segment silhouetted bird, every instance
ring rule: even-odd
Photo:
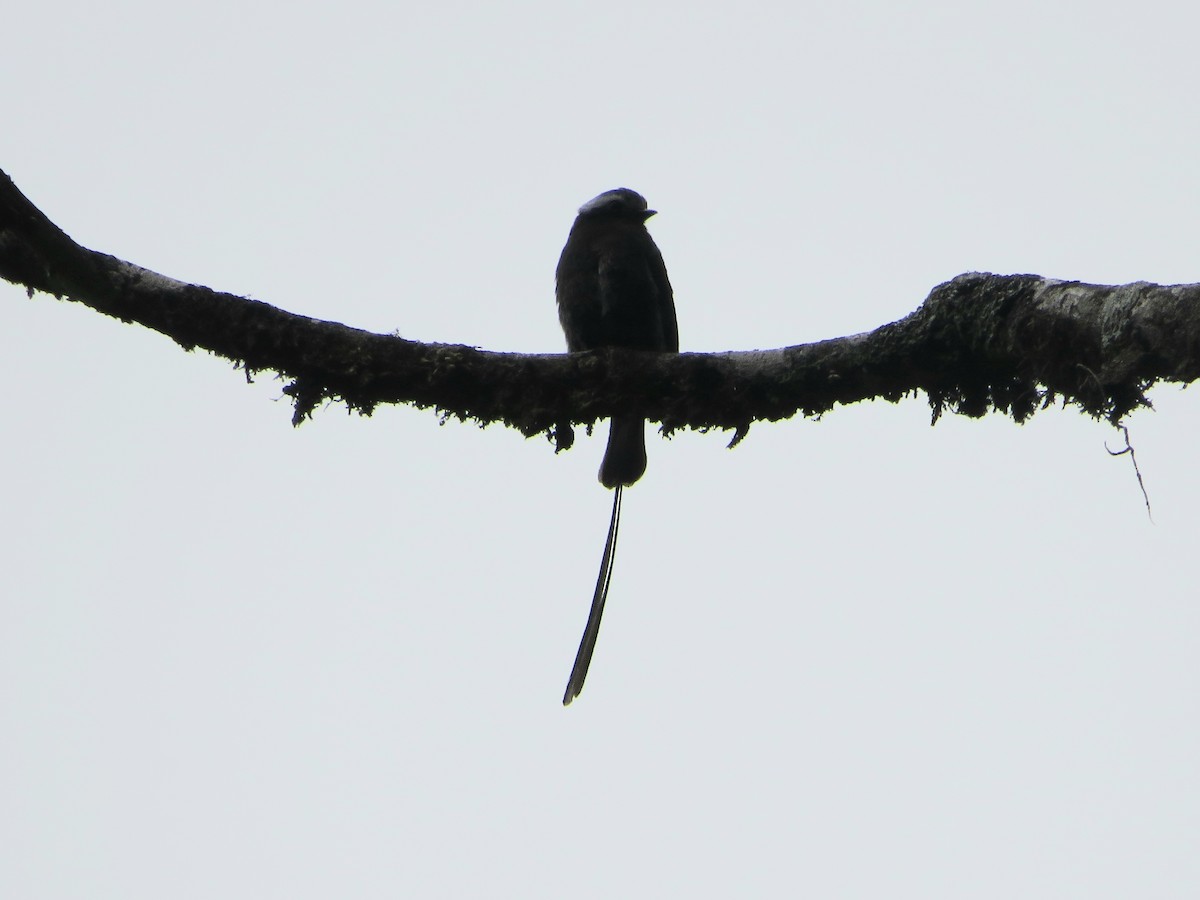
[[[624,187],[599,194],[580,208],[561,255],[556,272],[556,296],[560,321],[571,353],[611,346],[650,351],[678,352],[678,332],[672,292],[662,256],[645,227],[646,220],[655,214],[641,195]],[[612,571],[619,521],[622,488],[637,481],[646,470],[645,421],[639,417],[614,416],[598,480],[615,493],[608,535],[590,614],[563,700],[567,706],[582,690],[596,641]]]

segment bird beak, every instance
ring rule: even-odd
[[[657,210],[647,210],[643,213],[644,221],[657,214]]]

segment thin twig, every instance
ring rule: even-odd
[[[1139,487],[1142,492],[1149,519],[1154,524],[1151,505],[1136,458],[1136,453],[1129,439],[1129,431],[1127,426],[1119,425],[1117,427],[1122,431],[1125,442],[1125,447],[1116,451],[1109,448],[1105,441],[1105,449],[1112,456],[1129,455],[1134,468]]]

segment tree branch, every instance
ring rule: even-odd
[[[738,441],[754,421],[818,415],[840,405],[877,398],[893,401],[921,390],[928,395],[935,419],[946,410],[975,417],[996,409],[1020,421],[1059,398],[1115,422],[1146,401],[1145,391],[1158,380],[1190,382],[1200,375],[1200,285],[1095,286],[1028,275],[963,274],[935,288],[915,313],[867,333],[775,350],[675,355],[613,350],[568,355],[499,353],[458,345],[421,343],[292,314],[261,302],[178,281],[76,244],[38,209],[0,171],[0,276],[12,283],[74,301],[111,316],[158,330],[189,350],[199,346],[252,372],[272,370],[285,377],[298,424],[325,400],[338,400],[367,415],[380,403],[404,403],[485,424],[501,421],[528,436],[548,432],[562,450],[572,443],[571,424],[591,424],[621,409],[659,421],[667,432],[683,427],[736,429]]]

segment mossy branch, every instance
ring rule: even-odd
[[[653,354],[613,350],[570,355],[498,353],[460,345],[422,343],[293,314],[262,302],[175,280],[120,259],[79,246],[37,208],[0,171],[0,277],[34,292],[44,292],[161,332],[188,350],[200,347],[252,372],[275,371],[285,378],[298,424],[329,399],[368,414],[381,403],[407,404],[482,424],[503,423],[526,435],[549,434],[561,449],[571,444],[572,424],[590,425],[618,410],[641,414],[672,429],[733,429],[740,440],[753,422],[821,414],[840,404],[925,392],[936,417],[947,411],[976,417],[994,409],[1021,421],[1057,399],[1114,422],[1147,402],[1146,390],[1157,381],[1191,382],[1200,374],[1200,285],[1091,285],[1030,275],[964,274],[936,287],[913,314],[867,333],[775,349],[713,353]]]

